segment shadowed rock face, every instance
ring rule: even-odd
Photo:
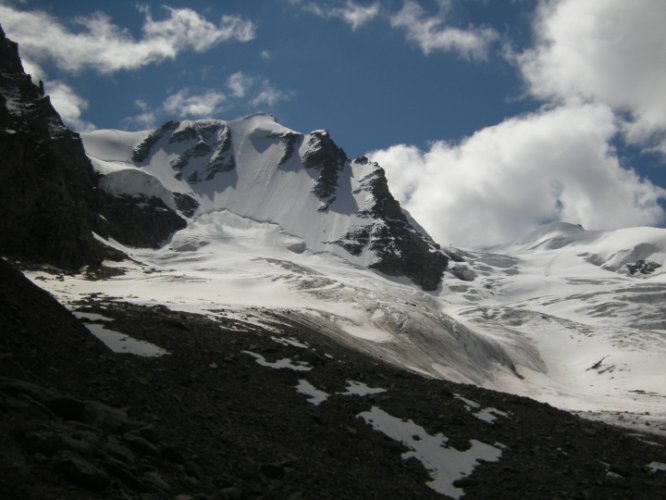
[[[355,162],[373,167],[371,173],[361,180],[361,190],[368,192],[374,201],[370,209],[358,214],[376,221],[362,227],[357,227],[350,231],[337,243],[354,255],[359,255],[367,245],[380,259],[370,266],[389,276],[406,276],[425,290],[435,290],[441,283],[442,276],[447,267],[449,259],[428,236],[417,231],[409,222],[402,210],[399,203],[390,192],[384,170],[376,164],[368,164],[366,157],[359,157]]]
[[[106,228],[110,237],[127,245],[137,247],[158,248],[164,244],[174,232],[186,226],[186,221],[176,213],[165,205],[161,199],[155,197],[139,196],[121,196],[115,197],[103,192],[105,203],[105,212],[107,219],[112,221]]]
[[[23,260],[50,264],[73,271],[87,264],[96,266],[105,258],[114,258],[118,253],[100,244],[93,236],[93,232],[113,238],[127,245],[158,247],[172,232],[185,226],[184,220],[157,199],[133,198],[114,198],[97,188],[97,178],[85,153],[80,137],[65,126],[49,99],[24,71],[19,57],[17,44],[7,39],[0,28],[0,164],[0,250],[1,254]]]
[[[188,183],[193,184],[211,180],[219,174],[232,171],[236,168],[231,135],[231,130],[225,125],[212,121],[193,122],[189,124],[176,121],[169,121],[150,134],[134,148],[132,156],[133,162],[140,166],[146,163],[154,152],[157,145],[161,143],[169,148],[173,145],[183,145],[187,148],[170,162],[178,179],[186,179]],[[197,168],[190,167],[190,162],[194,159],[201,160],[202,165]]]
[[[94,175],[90,164],[85,155],[79,136],[66,128],[49,100],[24,72],[18,55],[17,44],[7,39],[0,28],[0,151],[0,213],[0,250],[3,254],[32,261],[45,262],[64,268],[75,269],[85,264],[99,262],[105,252],[92,236],[98,217],[95,211],[97,198]]]
[[[311,169],[316,169],[319,173],[314,190],[315,194],[321,199],[329,203],[335,198],[335,193],[338,186],[338,177],[340,172],[348,160],[343,149],[337,146],[330,137],[328,133],[323,131],[316,131],[311,134],[308,144],[311,149],[303,156],[303,163],[306,168]]]
[[[425,290],[435,290],[441,283],[441,278],[448,265],[448,258],[435,245],[430,239],[415,230],[408,221],[399,204],[390,193],[384,170],[378,167],[368,184],[376,202],[372,209],[372,216],[386,220],[386,225],[378,229],[377,233],[371,244],[371,249],[376,250],[381,259],[372,266],[382,272],[392,276],[398,276],[403,275],[408,277]]]

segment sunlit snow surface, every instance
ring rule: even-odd
[[[243,351],[244,353],[254,357],[257,363],[261,366],[277,369],[283,369],[295,371],[309,371],[313,368],[308,363],[297,361],[295,362],[288,358],[283,358],[273,362],[267,361],[262,355],[249,351]]]
[[[362,396],[360,397],[371,395],[378,394],[386,392],[386,389],[381,388],[377,387],[370,387],[364,383],[352,380],[347,380],[347,386],[345,392],[341,393],[342,395],[349,396]]]
[[[297,392],[304,395],[308,396],[308,402],[313,405],[317,406],[327,400],[330,395],[327,393],[318,389],[305,379],[300,379],[299,383],[296,387]]]
[[[431,435],[411,420],[402,420],[391,415],[374,405],[369,411],[363,412],[358,415],[375,429],[383,433],[390,438],[400,442],[411,450],[402,454],[403,459],[414,458],[422,462],[423,466],[429,471],[432,481],[427,483],[433,490],[457,499],[461,497],[464,493],[463,489],[455,486],[454,482],[471,474],[475,468],[483,462],[497,461],[502,455],[501,449],[476,440],[471,440],[469,449],[461,451],[446,446],[447,438],[441,434]]]
[[[125,269],[125,275],[90,282],[82,275],[61,277],[39,272],[27,273],[36,283],[52,292],[62,302],[69,305],[96,292],[101,300],[122,300],[145,305],[163,304],[172,309],[200,313],[220,320],[234,316],[282,335],[273,325],[280,316],[306,325],[349,346],[386,361],[426,375],[521,394],[573,411],[594,412],[597,417],[621,423],[650,421],[652,430],[666,429],[666,275],[660,267],[653,275],[629,276],[621,266],[640,257],[664,263],[666,229],[638,228],[602,233],[580,232],[568,226],[559,226],[516,245],[487,252],[464,253],[468,268],[477,275],[473,281],[463,281],[447,273],[442,290],[427,294],[405,280],[390,279],[325,252],[294,251],[296,239],[276,224],[258,222],[224,211],[199,217],[160,250],[123,249],[135,260],[107,264]]]
[[[116,353],[131,354],[146,357],[156,357],[168,354],[167,351],[151,343],[144,341],[135,339],[127,335],[111,330],[100,324],[92,323],[85,325],[91,333],[101,341],[111,350]]]
[[[492,407],[482,408],[480,404],[457,394],[453,395],[459,400],[463,402],[467,411],[477,418],[488,423],[493,423],[500,417],[509,417],[508,413]]]

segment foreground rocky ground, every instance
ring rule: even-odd
[[[375,408],[400,419],[413,421],[430,435],[443,434],[448,450],[463,452],[478,441],[502,450],[499,460],[481,464],[452,484],[454,495],[469,498],[665,498],[666,472],[658,469],[666,462],[666,439],[638,434],[588,421],[528,399],[429,379],[397,370],[342,347],[304,326],[276,316],[276,326],[257,326],[237,317],[221,322],[160,307],[149,308],[94,297],[77,307],[89,321],[159,346],[170,353],[156,358],[113,353],[57,302],[0,259],[0,447],[0,499],[84,499],[97,498],[140,499],[315,498],[443,498],[427,484],[434,478],[418,459],[401,456],[411,448],[377,430],[360,415]],[[344,394],[353,386],[385,389],[372,395]],[[415,443],[426,434],[411,436]],[[316,399],[317,390],[329,394]]]

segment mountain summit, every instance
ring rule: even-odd
[[[102,130],[82,135],[86,150],[101,178],[100,187],[115,196],[159,198],[165,205],[191,220],[215,220],[215,214],[224,211],[255,221],[277,224],[291,238],[290,249],[297,251],[330,252],[354,264],[375,269],[391,276],[406,276],[426,290],[434,290],[439,286],[449,258],[429,236],[413,226],[390,192],[383,169],[363,157],[350,160],[324,129],[302,135],[279,124],[275,118],[266,114],[255,114],[239,120],[170,121],[153,131],[136,133]]]

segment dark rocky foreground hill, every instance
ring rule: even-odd
[[[398,419],[411,420],[431,435],[440,433],[447,438],[446,447],[456,453],[467,450],[476,441],[501,447],[500,460],[482,464],[453,484],[468,498],[665,498],[666,472],[654,471],[648,465],[666,463],[666,439],[637,434],[588,421],[528,399],[430,379],[391,368],[355,352],[349,351],[286,317],[275,317],[282,330],[264,329],[238,319],[217,322],[200,316],[115,302],[99,303],[93,297],[76,308],[106,317],[105,327],[157,344],[171,354],[152,358],[111,352],[62,306],[0,259],[0,360],[0,498],[15,499],[117,499],[338,498],[443,498],[425,484],[433,479],[419,461],[402,457],[410,448],[374,429],[359,415],[376,407]],[[295,389],[303,380],[331,396],[316,406]],[[363,396],[341,395],[352,380],[386,392]],[[288,358],[293,366],[310,367],[308,372],[260,366],[259,357],[269,363]],[[479,419],[474,413],[491,407],[506,413],[492,423]]]

